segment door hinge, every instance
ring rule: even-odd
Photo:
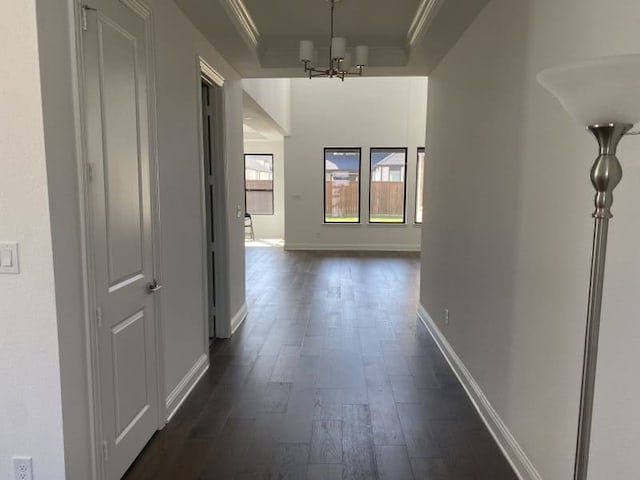
[[[105,440],[102,445],[102,451],[103,461],[106,462],[108,461],[109,452],[108,449],[108,442]]]
[[[81,27],[83,31],[88,31],[87,12],[89,10],[96,11],[96,9],[88,6],[86,5],[82,5],[81,10]]]
[[[98,328],[101,328],[102,326],[102,311],[101,307],[97,307],[96,312],[96,317]]]

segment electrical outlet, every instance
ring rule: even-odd
[[[445,323],[447,325],[449,325],[450,320],[449,317],[449,309],[445,309],[444,311]]]
[[[13,457],[14,475],[14,480],[33,480],[32,471],[32,461],[31,457],[21,457],[16,456]]]

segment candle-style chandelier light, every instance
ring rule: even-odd
[[[341,0],[328,0],[330,4],[330,37],[328,59],[328,68],[319,68],[312,64],[314,55],[314,46],[312,41],[308,40],[304,40],[300,41],[300,61],[304,63],[304,69],[310,78],[319,77],[339,78],[343,81],[346,76],[362,76],[363,70],[367,64],[368,58],[368,47],[361,45],[355,47],[355,66],[356,70],[352,72],[352,57],[351,53],[347,51],[346,39],[343,37],[334,37],[334,14],[335,4]]]

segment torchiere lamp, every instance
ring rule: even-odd
[[[640,119],[640,55],[623,55],[599,58],[579,63],[548,69],[538,74],[537,80],[556,97],[569,114],[582,124],[594,135],[599,145],[599,155],[591,170],[590,179],[596,191],[594,216],[595,221],[590,278],[580,404],[574,476],[574,480],[586,480],[587,476],[599,332],[608,227],[613,199],[613,191],[622,178],[622,169],[616,155],[617,143]]]

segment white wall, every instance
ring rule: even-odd
[[[77,180],[78,125],[72,0],[37,0],[6,8],[0,22],[3,48],[1,61],[6,67],[0,74],[2,110],[12,114],[2,117],[0,195],[0,240],[20,240],[23,274],[14,277],[0,276],[0,323],[2,327],[0,376],[3,384],[17,385],[0,396],[0,478],[8,477],[9,457],[14,454],[33,455],[35,475],[40,471],[53,480],[91,478],[91,439],[88,402],[86,335],[83,295],[80,195]],[[161,191],[162,248],[160,261],[164,286],[161,296],[166,360],[164,384],[168,395],[206,349],[203,334],[203,298],[200,199],[200,163],[197,121],[199,114],[196,57],[198,53],[225,77],[225,95],[227,212],[229,238],[230,312],[232,316],[244,306],[244,263],[243,218],[236,218],[236,207],[243,204],[242,88],[239,77],[184,17],[171,0],[150,0],[154,22],[157,72],[158,156]]]
[[[555,0],[492,0],[430,77],[425,194],[425,222],[423,228],[421,301],[466,365],[490,401],[544,479],[557,480],[572,478],[589,271],[593,192],[587,175],[597,152],[595,143],[535,81],[536,73],[546,67],[597,55],[638,52],[640,12],[636,1]],[[640,389],[637,366],[640,362],[637,286],[640,264],[637,247],[640,242],[640,137],[624,138],[619,154],[626,175],[616,193],[605,292],[591,460],[590,479],[637,478],[640,467],[638,458],[640,414],[636,405]],[[444,308],[450,309],[450,325],[443,324]]]
[[[274,170],[273,195],[274,203],[274,215],[264,215],[252,214],[252,219],[256,239],[284,239],[284,225],[285,209],[284,200],[285,196],[284,157],[284,140],[277,141],[244,141],[245,154],[273,154]]]
[[[18,241],[20,252],[20,275],[0,275],[0,402],[0,479],[12,478],[11,455],[33,456],[34,477],[62,480],[65,476],[57,323],[48,199],[37,39],[36,8],[34,0],[5,3],[0,20],[0,86],[0,169],[0,241]]]
[[[281,129],[283,134],[287,135],[291,130],[291,79],[275,79],[243,79],[242,84],[244,91],[252,97]]]
[[[201,355],[206,352],[202,338],[205,295],[202,276],[203,260],[202,255],[201,202],[200,183],[202,167],[201,163],[198,127],[200,108],[198,102],[199,74],[196,63],[196,55],[201,56],[225,78],[225,119],[227,130],[227,184],[228,188],[227,209],[230,239],[229,269],[230,273],[230,312],[233,316],[244,304],[244,265],[243,220],[236,217],[236,205],[244,206],[242,143],[242,92],[239,77],[218,53],[193,26],[171,0],[154,0],[149,2],[155,19],[158,151],[162,232],[162,263],[164,288],[161,300],[164,329],[166,370],[165,383],[167,395],[172,391]]]
[[[285,157],[287,161],[285,173],[285,248],[298,249],[313,248],[330,249],[418,250],[420,242],[420,227],[415,225],[415,196],[417,147],[424,147],[427,86],[425,77],[387,78],[350,78],[342,82],[336,79],[292,79],[292,135],[285,138]],[[407,208],[407,225],[368,225],[369,191],[369,151],[370,147],[408,147]],[[361,147],[361,225],[323,225],[323,211],[324,147]]]
[[[229,304],[231,317],[235,316],[242,311],[245,305],[245,257],[244,234],[244,182],[243,139],[242,116],[243,116],[242,99],[243,92],[240,80],[236,79],[225,84],[225,110],[226,132],[226,164],[227,206],[229,218],[228,239],[228,261],[230,297]]]

